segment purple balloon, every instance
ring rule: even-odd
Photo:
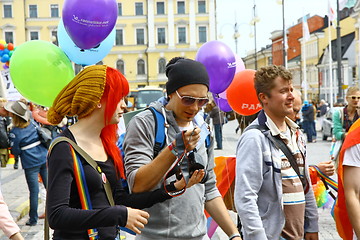
[[[4,69],[8,69],[10,67],[8,65],[4,64],[3,67]]]
[[[63,23],[68,34],[77,46],[82,49],[88,49],[93,48],[100,44],[110,33],[114,27],[116,23],[118,11],[116,0],[65,0],[63,10]]]
[[[245,66],[243,61],[240,56],[239,57],[236,53],[235,55],[236,65],[236,73],[240,72],[244,70],[245,70]]]
[[[198,51],[195,59],[200,62],[204,64],[207,70],[209,76],[210,82],[210,92],[215,93],[221,93],[226,90],[231,83],[233,79],[235,74],[236,66],[235,56],[231,49],[224,43],[219,41],[209,41],[201,46]]]
[[[227,99],[223,98],[220,95],[222,94],[213,94],[213,97],[214,101],[221,111],[225,112],[229,112],[233,110],[232,109],[230,105],[228,103]]]

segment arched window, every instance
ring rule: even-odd
[[[160,58],[158,62],[158,64],[159,74],[163,74],[165,73],[166,65],[166,60],[164,58]]]
[[[124,61],[120,59],[119,59],[116,64],[116,67],[118,71],[120,71],[124,76],[124,71],[125,73],[124,68]]]
[[[137,61],[137,74],[140,75],[144,75],[145,73],[145,64],[144,60],[141,59]]]

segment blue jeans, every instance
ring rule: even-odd
[[[307,136],[307,140],[308,142],[312,142],[313,132],[312,127],[312,123],[309,121],[303,121],[303,126],[304,132],[305,132]]]
[[[218,148],[222,149],[222,124],[214,124],[215,137],[217,145],[217,149]]]
[[[38,212],[37,214],[38,206],[39,185],[38,180],[38,175],[39,173],[43,181],[45,188],[47,187],[46,182],[47,184],[47,172],[46,163],[43,164],[32,168],[24,169],[25,173],[25,176],[28,187],[30,194],[29,201],[30,199],[30,212],[29,210],[30,223],[37,223],[38,217]]]

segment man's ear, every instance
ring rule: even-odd
[[[262,105],[266,105],[268,103],[269,97],[264,93],[259,93],[258,96],[259,99],[262,104]]]

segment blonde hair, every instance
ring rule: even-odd
[[[346,97],[350,96],[354,94],[355,94],[355,93],[360,91],[358,87],[354,86],[352,87],[350,87],[347,92],[346,95]]]
[[[12,122],[14,127],[22,128],[26,128],[30,123],[30,121],[27,121],[20,117],[14,114],[11,115],[12,119]]]

